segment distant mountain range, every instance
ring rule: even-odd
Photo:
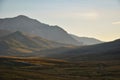
[[[0,29],[4,30],[15,31],[13,32],[18,31],[20,31],[25,33],[39,36],[46,39],[61,43],[67,44],[78,45],[82,45],[82,44],[73,38],[64,30],[58,26],[51,26],[40,22],[35,19],[32,19],[28,17],[23,15],[19,15],[19,16],[12,18],[8,18],[0,19]]]
[[[0,56],[17,56],[22,57],[20,56],[26,57],[24,56],[31,57],[42,57],[62,59],[70,61],[74,61],[99,60],[120,60],[120,39],[110,42],[103,42],[99,40],[93,38],[81,37],[76,36],[71,34],[69,34],[64,30],[61,28],[57,26],[51,26],[40,22],[34,19],[21,15],[13,18],[10,18],[0,19]]]
[[[79,37],[75,35],[71,34],[70,35],[79,42],[82,42],[84,46],[85,45],[91,45],[103,43],[103,41],[98,40],[98,39],[86,37]]]
[[[60,59],[63,59],[71,61],[84,61],[95,60],[93,61],[100,60],[120,60],[120,39],[110,42],[107,42],[100,44],[86,46],[78,47],[71,49],[67,49],[60,53],[56,52],[56,53],[47,54],[46,56],[48,57]]]

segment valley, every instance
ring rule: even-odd
[[[67,33],[66,31],[58,26],[51,26],[47,24],[39,22],[38,20],[34,19],[28,17],[23,15],[20,15],[12,18],[8,18],[0,19],[0,80],[120,80],[120,40],[119,38],[112,41],[106,42],[94,38],[84,37],[79,37],[75,35]]]
[[[79,80],[113,80],[119,80],[120,78],[120,65],[119,60],[105,61],[82,61],[75,63],[77,62],[72,63],[67,61],[54,59],[36,58],[31,57],[31,58],[13,57],[0,57],[0,80],[74,80],[72,79]]]

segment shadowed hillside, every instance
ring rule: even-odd
[[[74,49],[69,50],[60,54],[59,53],[57,54],[58,53],[51,54],[53,53],[46,55],[49,57],[55,58],[64,59],[72,61],[79,61],[84,60],[82,61],[87,60],[120,60],[120,39],[110,42],[108,42],[100,44],[94,45],[89,46],[77,47]]]
[[[7,30],[4,30],[0,29],[0,37],[1,37],[11,34],[9,33],[13,33]]]

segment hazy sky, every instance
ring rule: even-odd
[[[46,23],[52,25],[57,25],[61,27],[67,31],[67,32],[80,36],[94,37],[101,40],[106,41],[110,41],[115,39],[120,38],[120,0],[0,0],[0,18],[11,17],[13,17],[19,15],[25,15],[38,20],[41,22]]]

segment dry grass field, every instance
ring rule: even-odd
[[[81,61],[77,63],[73,63],[61,60],[50,59],[40,58],[26,58],[8,57],[0,57],[0,80],[120,80],[120,61]]]

